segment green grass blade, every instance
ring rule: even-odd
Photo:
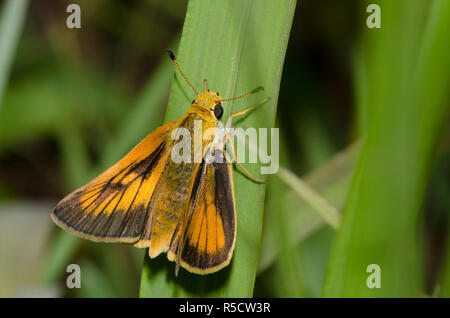
[[[236,127],[273,127],[274,122],[283,62],[296,2],[292,0],[274,1],[216,1],[212,2],[191,0],[188,7],[179,50],[175,52],[182,69],[194,86],[201,90],[204,78],[208,80],[209,88],[218,92],[226,98],[245,93],[258,86],[264,86],[265,92],[234,102],[227,102],[224,106],[224,119],[233,112],[240,110],[259,101],[269,95],[272,99],[244,119],[233,122]],[[164,255],[152,260],[147,257],[144,265],[141,284],[141,297],[194,297],[198,296],[213,297],[252,297],[258,259],[265,186],[251,181],[235,170],[234,177],[235,189],[240,189],[236,193],[237,223],[237,239],[233,259],[230,266],[214,274],[206,276],[193,275],[181,269],[178,277],[174,278],[174,264],[168,262]],[[165,121],[176,120],[186,112],[195,95],[179,74],[175,75]],[[247,168],[253,173],[258,173],[259,164],[247,164]]]
[[[277,296],[283,297],[301,297],[306,295],[305,286],[301,270],[302,267],[298,245],[291,239],[293,235],[289,211],[289,202],[283,200],[283,194],[290,189],[275,175],[269,177],[266,194],[264,222],[271,221],[266,225],[262,229],[272,228],[274,235],[277,254],[277,261],[270,271],[258,276],[255,285],[255,293],[259,292],[258,284],[261,284],[261,280],[266,284],[270,284],[270,288],[265,288]],[[265,217],[270,213],[275,214],[275,217],[269,218]],[[261,296],[268,297],[274,296],[273,294]],[[261,259],[258,264],[258,271],[259,271]],[[261,246],[261,254],[264,248]],[[263,235],[265,234],[263,229]]]
[[[8,0],[4,2],[0,19],[0,108],[2,104],[3,94],[6,87],[9,73],[13,59],[14,54],[18,41],[26,14],[26,10],[28,5],[28,0]]]
[[[367,137],[356,170],[350,192],[333,248],[323,294],[327,297],[410,297],[422,295],[422,285],[417,223],[421,205],[426,187],[437,139],[445,119],[447,110],[445,99],[448,95],[449,61],[449,38],[448,17],[450,13],[450,1],[439,0],[431,2],[431,11],[423,1],[379,1],[383,17],[381,29],[366,31],[365,58],[367,69]],[[369,275],[366,271],[368,264],[378,264],[381,270],[381,288],[367,288],[366,281]]]
[[[280,252],[280,247],[277,241],[277,235],[276,230],[272,224],[276,224],[279,210],[283,208],[284,218],[289,220],[287,233],[291,235],[285,240],[289,241],[289,245],[298,245],[305,239],[326,225],[322,217],[308,204],[297,195],[294,190],[281,183],[283,189],[277,191],[277,196],[273,195],[269,197],[263,230],[261,246],[261,254],[258,266],[258,273],[263,272],[277,260]],[[322,196],[328,202],[340,210],[343,208],[350,186],[352,174],[360,151],[360,143],[356,143],[336,155],[328,161],[307,175],[303,177],[305,182]]]
[[[280,167],[278,174],[279,178],[284,182],[291,188],[317,212],[322,218],[328,224],[335,229],[337,229],[339,225],[339,221],[340,217],[338,212],[336,208],[328,203],[325,199],[318,194],[301,179],[287,169]]]

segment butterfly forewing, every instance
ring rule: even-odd
[[[148,203],[167,161],[162,158],[167,155],[166,138],[173,127],[174,123],[169,123],[159,128],[147,137],[132,150],[121,160],[88,184],[70,194],[59,203],[52,212],[52,218],[59,225],[70,232],[85,238],[97,241],[133,242],[138,240],[145,227],[149,217]]]

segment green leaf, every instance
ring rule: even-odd
[[[282,67],[296,2],[295,0],[271,1],[206,1],[190,0],[188,7],[179,49],[176,53],[178,62],[193,85],[199,90],[203,87],[203,80],[207,78],[209,88],[220,93],[225,98],[233,97],[247,92],[258,86],[263,86],[265,91],[235,102],[224,102],[224,119],[232,113],[254,104],[269,95],[272,99],[246,117],[233,123],[240,127],[271,128],[274,124]],[[248,297],[252,296],[257,266],[262,223],[262,215],[265,187],[250,180],[235,170],[234,176],[237,216],[237,238],[233,259],[228,267],[214,274],[203,276],[195,275],[181,270],[178,277],[174,277],[174,264],[167,261],[164,255],[152,260],[147,257],[144,265],[141,284],[141,297]],[[173,83],[166,118],[166,122],[176,120],[186,112],[195,95],[180,75],[176,74]],[[256,175],[259,170],[260,164],[246,164],[247,168]]]
[[[417,223],[435,152],[435,146],[446,117],[449,77],[449,37],[448,18],[450,14],[450,1],[438,0],[427,3],[422,1],[379,1],[382,18],[382,29],[366,31],[364,59],[367,70],[367,115],[367,134],[333,248],[323,294],[327,297],[411,297],[421,295],[423,290],[421,274],[422,268],[420,260]],[[369,275],[366,271],[369,264],[378,264],[381,270],[381,288],[368,288],[366,281]]]

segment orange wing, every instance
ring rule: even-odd
[[[119,242],[134,242],[138,240],[145,229],[149,216],[148,204],[157,183],[165,167],[170,152],[165,145],[168,135],[174,127],[176,121],[162,126],[149,135],[134,148],[122,159],[91,182],[70,194],[57,204],[50,215],[56,224],[69,232],[81,237],[96,241]]]
[[[197,165],[192,178],[188,199],[185,224],[181,221],[173,237],[168,256],[169,260],[177,261],[177,271],[179,265],[193,273],[204,274],[215,272],[228,265],[231,259],[235,243],[236,233],[236,216],[231,164],[225,161],[224,151],[216,149],[215,154],[216,162],[203,162]]]

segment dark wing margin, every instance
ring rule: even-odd
[[[134,242],[138,240],[146,225],[149,217],[148,212],[148,203],[150,199],[159,175],[157,167],[166,164],[161,159],[166,151],[164,138],[171,128],[168,124],[163,126],[148,136],[120,161],[91,182],[68,195],[56,205],[51,214],[53,221],[67,231],[83,238],[95,241],[110,242]]]
[[[203,160],[193,177],[192,188],[189,194],[188,217],[184,235],[181,234],[183,225],[175,233],[168,256],[169,260],[177,260],[176,254],[180,251],[179,260],[181,266],[191,272],[199,274],[207,274],[215,272],[228,265],[231,259],[234,248],[236,236],[236,214],[231,163],[225,161],[223,150],[215,150],[215,161],[209,162]],[[181,245],[177,243],[180,237],[185,242]]]

